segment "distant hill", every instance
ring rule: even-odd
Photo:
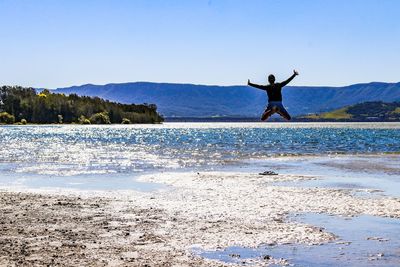
[[[56,89],[56,92],[69,94],[74,93],[80,95],[95,96],[123,103],[155,103],[158,107],[159,112],[166,117],[221,117],[225,116],[232,117],[259,117],[263,110],[267,101],[266,92],[247,86],[211,86],[187,84],[156,83],[140,82],[116,84],[96,85],[89,84]],[[369,101],[380,101],[389,102],[400,101],[400,83],[382,83],[375,82],[364,84],[358,84],[342,87],[324,87],[288,86],[283,89],[284,103],[290,113],[294,116],[313,113],[320,113],[346,106]]]
[[[64,94],[53,93],[48,90],[42,90],[38,95],[36,90],[32,88],[26,88],[18,86],[0,86],[0,124],[4,123],[9,124],[16,122],[20,122],[21,124],[32,123],[46,124],[49,123],[70,123],[93,124],[126,123],[159,123],[164,120],[157,112],[157,106],[150,104],[146,105],[140,104],[124,104],[113,102],[96,97],[82,97],[75,94],[70,94],[67,96]]]
[[[391,103],[379,102],[365,102],[358,104],[349,106],[335,110],[330,112],[326,112],[321,114],[314,114],[303,116],[297,117],[296,120],[319,121],[400,121],[400,102]]]

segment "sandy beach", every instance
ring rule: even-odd
[[[400,218],[400,198],[378,195],[369,189],[307,188],[285,186],[277,186],[276,182],[311,180],[317,178],[312,176],[292,175],[262,176],[257,173],[239,172],[168,172],[141,176],[140,181],[167,184],[166,188],[150,192],[128,191],[96,191],[29,189],[4,189],[0,192],[1,206],[0,265],[9,265],[118,266],[232,266],[246,263],[256,266],[263,266],[271,264],[286,265],[290,263],[287,259],[266,255],[256,258],[241,260],[237,263],[226,263],[200,257],[196,251],[223,249],[230,246],[257,247],[261,245],[302,244],[318,245],[337,240],[337,236],[320,227],[290,220],[290,215],[307,212],[347,216],[369,215],[396,218]],[[361,190],[364,194],[354,194]],[[371,245],[376,237],[371,237]]]

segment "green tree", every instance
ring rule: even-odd
[[[78,121],[79,121],[80,124],[91,124],[90,120],[85,117],[86,116],[81,115]]]
[[[127,118],[123,118],[121,123],[124,124],[131,124],[131,121]]]
[[[5,124],[11,124],[15,123],[15,117],[12,115],[6,112],[1,112],[0,115],[0,123]]]
[[[90,119],[89,119],[92,124],[111,124],[110,119],[107,112],[99,112],[101,113],[97,113],[91,116]]]

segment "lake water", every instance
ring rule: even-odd
[[[400,265],[400,253],[399,255],[400,240],[398,237],[400,233],[400,225],[398,219],[377,217],[364,215],[358,217],[350,218],[319,214],[307,213],[296,216],[295,220],[321,227],[338,236],[337,240],[321,245],[312,246],[295,244],[277,245],[270,246],[266,245],[261,245],[257,248],[229,247],[222,250],[212,251],[208,251],[198,250],[194,252],[200,256],[229,263],[236,263],[240,264],[243,260],[263,258],[267,255],[271,256],[277,259],[281,258],[288,259],[290,266],[309,267],[332,267],[341,266],[364,267],[376,267],[380,266],[393,267]],[[232,257],[232,255],[240,255],[240,257]]]
[[[7,170],[18,173],[43,174],[62,176],[101,174],[134,174],[151,171],[163,171],[192,168],[215,168],[240,162],[246,160],[303,155],[371,154],[400,153],[400,123],[346,123],[340,124],[318,123],[166,123],[162,125],[138,125],[82,126],[77,125],[53,126],[0,126],[0,162],[3,172]]]

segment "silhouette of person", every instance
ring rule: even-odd
[[[294,77],[298,75],[298,71],[294,70],[293,75],[286,80],[280,83],[275,83],[275,77],[272,73],[268,77],[269,85],[260,85],[251,83],[249,79],[247,85],[266,91],[268,96],[268,105],[263,114],[262,115],[261,120],[264,121],[268,119],[272,115],[277,112],[281,116],[287,120],[291,120],[291,117],[287,111],[284,107],[282,103],[282,95],[281,91],[283,87],[287,85],[291,81],[292,81]]]

